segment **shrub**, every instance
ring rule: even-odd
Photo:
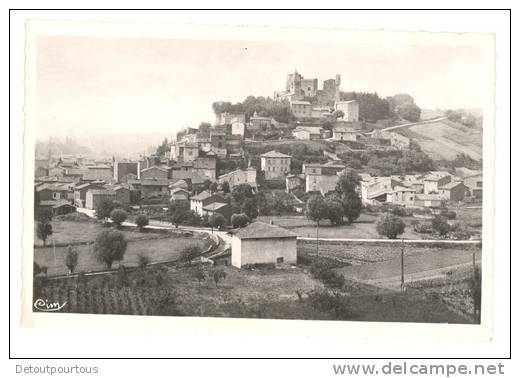
[[[116,207],[113,201],[106,199],[102,199],[96,208],[96,217],[101,220],[110,217],[111,212],[116,208]]]
[[[149,220],[147,216],[143,214],[139,214],[136,218],[135,222],[140,231],[143,231],[143,228],[149,224]]]
[[[217,213],[213,213],[209,218],[209,222],[211,226],[212,227],[220,229],[220,228],[225,226],[226,225],[226,221],[225,217],[221,214]]]
[[[201,248],[197,245],[191,245],[186,247],[182,250],[182,251],[180,255],[179,260],[183,262],[188,263],[188,265],[191,265],[192,260],[201,255],[203,253],[202,252]]]
[[[441,237],[447,235],[450,230],[450,226],[444,218],[440,216],[436,216],[432,221],[432,226],[433,228]]]
[[[138,261],[139,267],[143,268],[148,265],[151,261],[150,257],[141,253],[141,254],[138,255]]]
[[[240,214],[233,214],[231,218],[231,223],[234,229],[235,228],[242,227],[246,225],[250,222],[250,219],[246,214],[242,213]]]
[[[219,282],[224,280],[226,277],[227,276],[225,272],[221,270],[215,270],[213,274],[213,279],[215,283],[215,284],[217,287]]]
[[[387,214],[382,215],[378,222],[376,226],[377,231],[380,235],[385,236],[390,239],[396,239],[398,235],[402,234],[405,229],[405,224],[400,217],[389,213],[385,213]]]
[[[432,233],[433,231],[431,224],[428,222],[420,222],[416,220],[415,220],[411,222],[415,232],[420,233]]]
[[[117,227],[120,227],[123,222],[127,219],[128,215],[129,214],[125,211],[121,209],[115,209],[111,211],[110,216],[111,219]]]
[[[348,302],[348,298],[336,292],[331,292],[323,290],[315,290],[307,294],[311,304],[316,310],[328,313],[335,319],[340,320],[352,319],[353,315]]]

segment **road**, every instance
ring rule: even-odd
[[[383,131],[389,131],[401,128],[413,126],[426,124],[433,123],[447,119],[447,117],[439,117],[434,119],[416,122],[414,123],[410,123],[399,125],[388,127],[380,130]]]

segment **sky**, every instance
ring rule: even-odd
[[[129,133],[162,133],[172,135],[183,127],[196,127],[203,121],[214,122],[211,104],[215,101],[241,101],[249,95],[272,96],[274,91],[285,90],[286,75],[296,70],[306,78],[317,78],[320,89],[323,81],[341,73],[342,81],[341,90],[377,92],[381,97],[403,92],[411,94],[421,108],[481,108],[486,97],[483,92],[485,75],[482,51],[477,47],[426,45],[397,45],[369,44],[333,45],[325,43],[299,43],[232,41],[206,41],[165,39],[40,36],[37,41],[36,93],[37,97],[37,138],[73,136],[94,135]]]

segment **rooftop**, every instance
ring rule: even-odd
[[[441,187],[440,189],[447,190],[453,189],[454,188],[460,185],[464,185],[463,182],[459,181],[453,181]]]
[[[203,207],[204,210],[209,211],[215,211],[224,207],[228,206],[228,204],[227,203],[215,202]]]
[[[272,150],[274,151],[270,151],[259,156],[262,156],[260,157],[275,158],[291,158],[291,156]]]
[[[296,238],[297,235],[283,228],[265,223],[256,221],[243,228],[231,232],[238,238],[241,239],[256,239],[279,238]]]

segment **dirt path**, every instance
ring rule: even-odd
[[[382,129],[380,130],[383,131],[389,131],[405,127],[409,127],[413,126],[426,124],[433,123],[446,119],[448,117],[438,117],[440,118],[430,119],[432,120],[421,121],[413,123],[409,123],[400,125],[393,126]]]

